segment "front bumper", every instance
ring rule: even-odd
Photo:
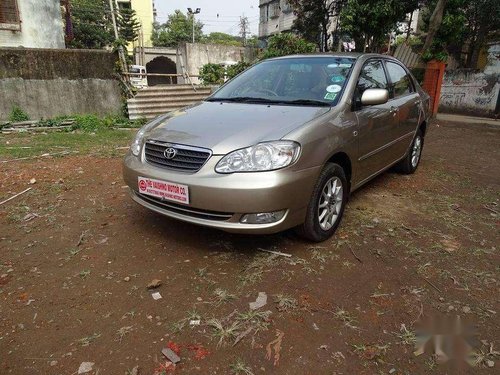
[[[223,156],[212,156],[199,172],[192,174],[178,172],[154,166],[128,153],[124,161],[123,170],[124,181],[131,188],[131,196],[136,202],[149,209],[169,217],[191,223],[237,233],[272,234],[297,226],[304,222],[307,207],[315,184],[322,167],[299,170],[292,167],[277,171],[255,173],[219,174],[213,169]],[[152,178],[189,186],[190,206],[154,201],[138,193],[138,177]],[[244,224],[239,221],[246,214],[286,210],[285,216],[277,222],[269,224]]]

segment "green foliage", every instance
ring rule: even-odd
[[[120,39],[121,39],[129,43],[136,41],[138,37],[138,33],[140,29],[140,23],[137,19],[135,10],[128,8],[122,8],[119,12],[117,19],[117,24],[119,32]]]
[[[113,29],[111,17],[111,13],[108,0],[73,0],[71,3],[74,38],[67,46],[68,48],[101,49],[111,45],[114,39]]]
[[[284,56],[288,55],[299,54],[311,53],[315,52],[316,48],[315,44],[309,42],[299,37],[289,33],[284,33],[272,36],[268,39],[268,48],[264,51],[260,57],[262,59]]]
[[[19,122],[31,120],[28,114],[21,108],[19,106],[15,105],[12,109],[9,115],[8,120],[11,122]]]
[[[251,64],[247,62],[241,61],[234,65],[232,65],[227,67],[227,72],[226,72],[228,79],[231,79],[243,72],[245,70],[249,68],[252,64]]]
[[[95,115],[91,114],[89,115],[78,115],[73,117],[75,121],[73,128],[75,130],[80,130],[86,132],[94,132],[108,129],[112,129],[117,127],[124,128],[136,128],[144,125],[146,121],[144,119],[131,121],[119,115],[115,116],[111,116],[99,117]]]
[[[177,47],[179,43],[186,42],[192,42],[193,24],[192,26],[193,19],[193,15],[185,15],[181,10],[176,10],[174,13],[169,15],[166,23],[162,24],[154,24],[152,39],[153,45],[156,47]],[[204,24],[199,21],[195,21],[195,40],[199,41],[203,35],[202,30]]]
[[[443,61],[449,55],[454,56],[456,60],[462,63],[462,65],[472,68],[476,68],[480,49],[483,47],[488,40],[497,38],[500,27],[498,20],[500,17],[500,2],[497,0],[447,0],[445,8],[442,23],[432,42],[430,49],[424,54],[423,58],[427,60],[437,59]],[[437,0],[429,0],[427,8],[423,15],[424,27],[424,31],[427,31],[429,27],[429,22],[432,12],[436,5]],[[463,60],[464,52],[467,52],[467,60]],[[464,50],[464,46],[469,47]]]
[[[404,21],[407,14],[412,12],[418,8],[419,4],[417,0],[406,1],[394,0],[347,0],[340,13],[340,20],[342,31],[356,40],[357,49],[364,50],[364,46],[368,44],[368,50],[376,52],[383,43],[384,45],[389,32],[396,30],[398,23]]]
[[[200,70],[199,74],[201,80],[204,85],[219,85],[224,83],[225,70],[223,66],[216,64],[209,63],[204,65]]]
[[[322,51],[326,51],[330,34],[328,31],[332,18],[338,14],[344,1],[334,0],[288,0],[293,9],[296,16],[293,26],[294,30],[298,32],[299,35],[308,41],[319,46]]]
[[[201,42],[203,43],[210,44],[217,44],[233,46],[243,46],[242,41],[240,37],[220,32],[213,32],[208,35],[206,35],[201,38]]]

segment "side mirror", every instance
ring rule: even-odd
[[[378,105],[384,104],[388,102],[389,98],[389,94],[388,90],[384,89],[368,89],[364,91],[364,92],[361,99],[361,104],[365,106]]]

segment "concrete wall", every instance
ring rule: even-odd
[[[59,50],[0,48],[0,121],[8,118],[13,106],[19,106],[30,115],[31,119],[48,118],[63,115],[92,113],[102,115],[119,113],[121,109],[121,92],[119,84],[115,77],[114,71],[117,58],[115,54],[103,51],[89,50]]]
[[[500,62],[498,58],[500,50],[500,45],[496,44],[489,47],[489,53],[488,64],[484,71],[470,70],[447,70],[444,77],[439,108],[440,112],[466,114],[486,117],[498,117],[500,108],[500,99],[499,95],[500,85]]]
[[[186,71],[191,76],[198,76],[200,70],[205,64],[212,63],[221,63],[227,61],[246,61],[250,62],[254,61],[257,55],[257,50],[253,48],[208,44],[196,44],[186,43],[178,47],[177,62],[177,73],[182,74]],[[192,78],[192,82],[195,84],[199,84],[200,82],[198,78]]]
[[[0,29],[0,47],[15,47],[38,48],[65,48],[64,33],[64,29],[60,7],[60,0],[17,0],[19,9],[20,21],[20,30],[16,31]]]

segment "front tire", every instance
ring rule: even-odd
[[[422,153],[424,144],[424,138],[423,133],[421,129],[419,129],[416,134],[408,153],[403,160],[400,161],[395,167],[397,171],[403,174],[413,174],[417,169],[420,163]]]
[[[299,234],[307,240],[315,242],[321,242],[326,240],[333,236],[341,221],[349,195],[349,186],[343,168],[336,164],[331,163],[326,165],[322,171],[314,188],[312,196],[307,209],[305,222],[298,229]]]

